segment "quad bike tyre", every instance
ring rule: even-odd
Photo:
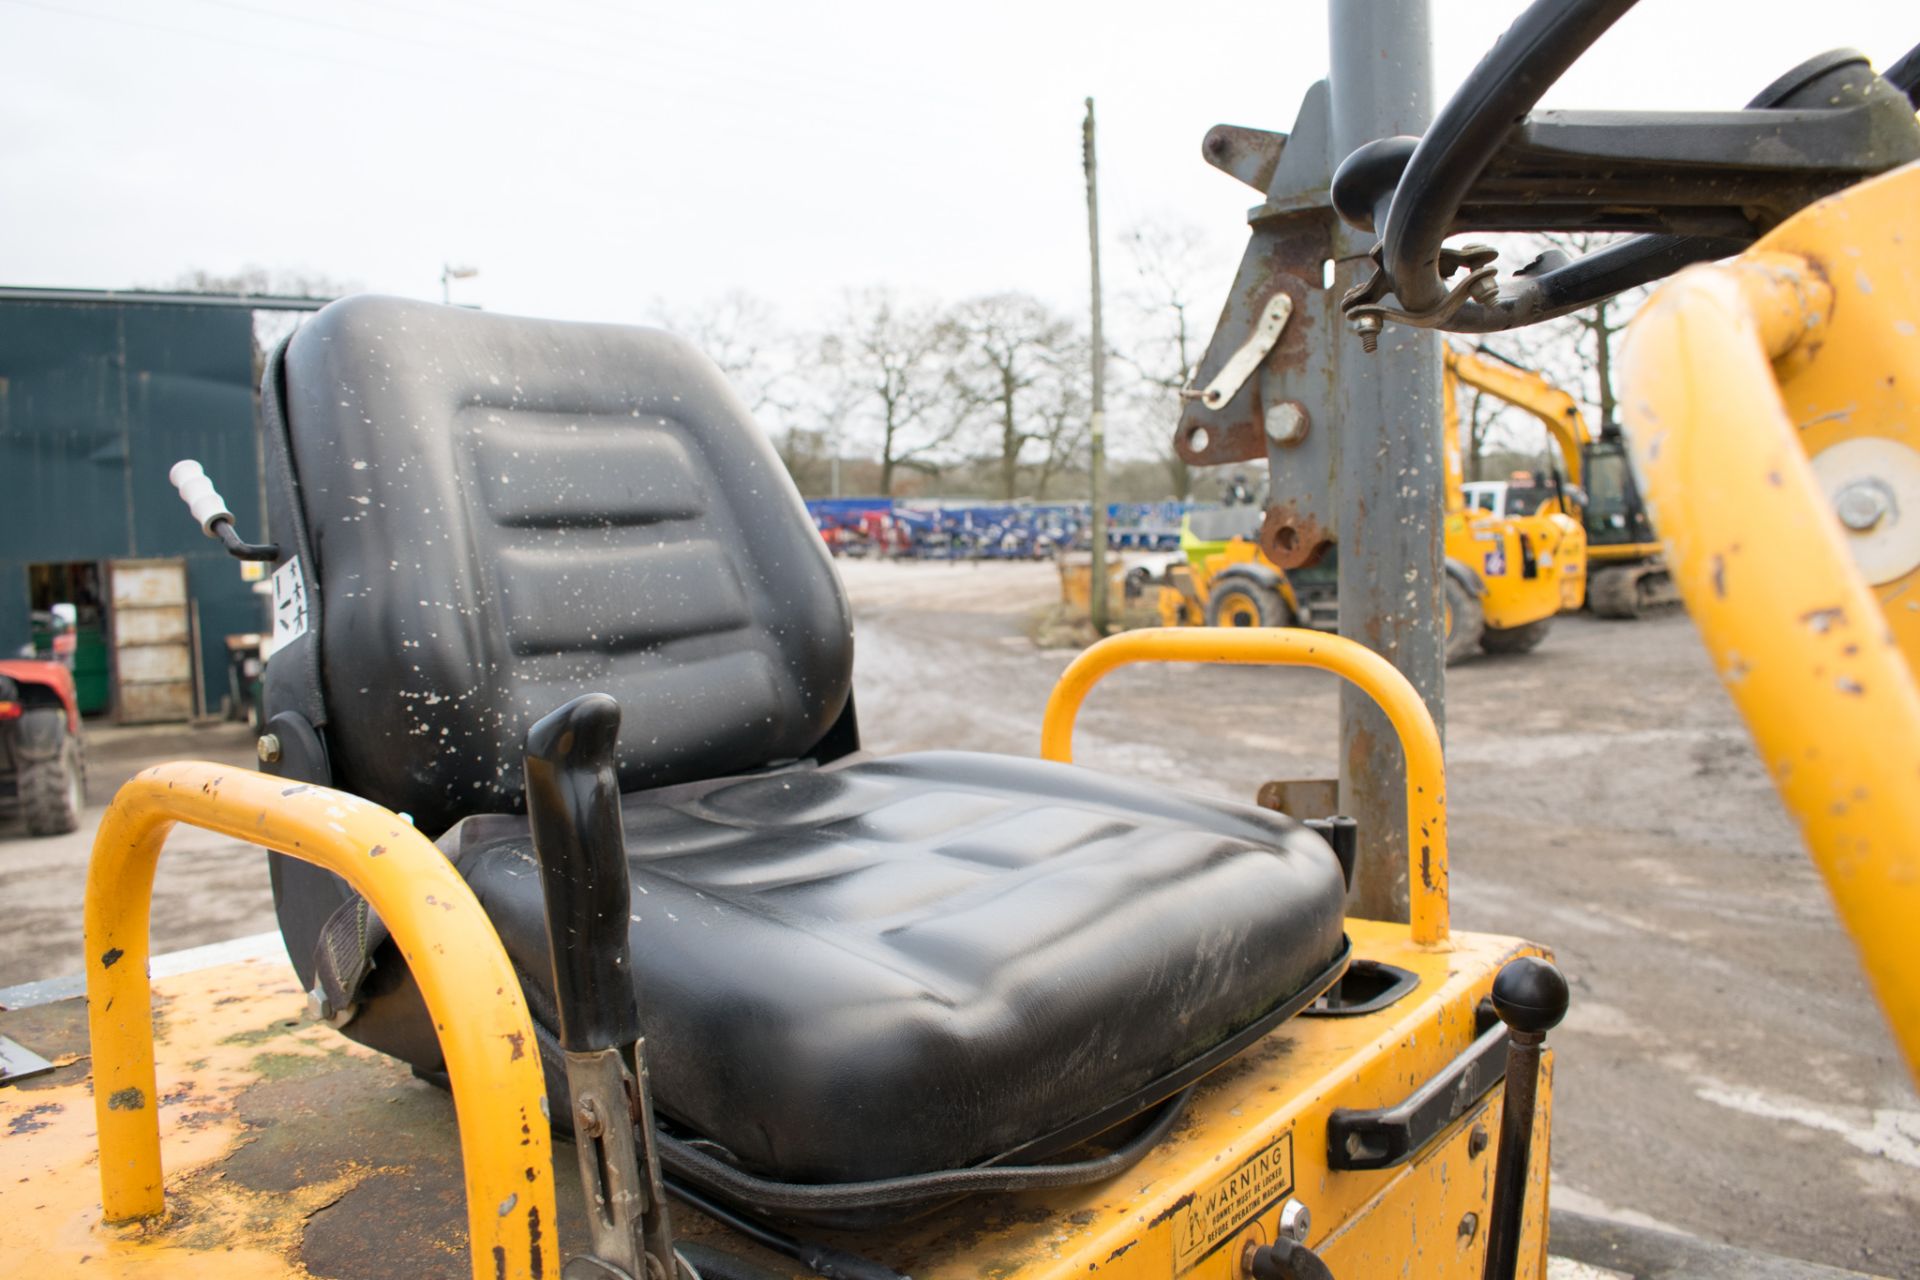
[[[85,765],[82,744],[68,731],[64,709],[31,710],[27,715],[57,718],[59,723],[52,733],[58,745],[50,758],[23,764],[18,782],[22,809],[29,832],[34,836],[50,836],[70,833],[78,829],[85,804]]]
[[[1444,594],[1446,638],[1445,649],[1445,663],[1450,666],[1470,655],[1488,632],[1485,626],[1483,606],[1478,598],[1450,572],[1446,577]]]
[[[1485,628],[1479,640],[1480,649],[1489,654],[1515,654],[1528,652],[1537,647],[1545,638],[1552,622],[1552,618],[1543,618],[1514,628]]]
[[[1205,611],[1207,625],[1227,627],[1277,627],[1288,625],[1288,609],[1278,590],[1265,584],[1242,578],[1231,578],[1217,583],[1209,593]]]

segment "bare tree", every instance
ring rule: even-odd
[[[1052,377],[1044,385],[1033,416],[1037,426],[1034,438],[1042,445],[1041,455],[1032,468],[1035,500],[1044,500],[1052,480],[1083,463],[1091,427],[1090,364],[1087,339],[1078,336],[1062,354]]]
[[[1187,386],[1208,334],[1204,322],[1202,282],[1220,273],[1208,271],[1208,236],[1196,226],[1141,222],[1121,235],[1136,278],[1122,296],[1129,313],[1131,337],[1113,354],[1135,374],[1135,386],[1130,389],[1143,444],[1152,449],[1165,468],[1175,499],[1186,500],[1192,489],[1192,472],[1173,447],[1173,431],[1181,410],[1181,391]]]
[[[1001,497],[1011,502],[1018,494],[1022,455],[1027,445],[1058,437],[1058,428],[1044,412],[1044,404],[1059,405],[1058,384],[1072,377],[1064,363],[1070,356],[1075,337],[1072,324],[1038,299],[1024,293],[1000,293],[975,298],[959,306],[949,318],[956,340],[956,357],[948,371],[949,386],[970,424],[984,424],[992,441]]]
[[[1651,291],[1647,286],[1620,293],[1541,327],[1544,341],[1534,345],[1543,372],[1560,379],[1568,391],[1586,402],[1594,412],[1593,426],[1597,432],[1619,422],[1613,372],[1619,341],[1630,319]],[[1605,233],[1539,233],[1525,238],[1533,254],[1555,250],[1575,258],[1607,248],[1624,237]]]
[[[223,273],[196,267],[183,272],[161,287],[178,292],[281,296],[311,298],[335,298],[359,291],[361,284],[336,278],[325,273],[299,268],[268,268],[249,264],[236,271]]]
[[[846,297],[840,322],[819,343],[820,366],[831,372],[833,425],[869,429],[879,441],[879,485],[882,496],[892,496],[895,473],[903,468],[933,473],[939,470],[940,456],[964,423],[964,416],[951,412],[951,395],[946,384],[947,365],[955,343],[955,331],[930,307],[905,301],[887,289],[876,288]]]
[[[792,407],[796,340],[779,325],[776,309],[761,297],[736,289],[717,296],[694,302],[671,303],[657,298],[650,309],[655,324],[688,340],[720,368],[752,414],[782,413]]]

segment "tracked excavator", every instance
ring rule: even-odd
[[[1558,511],[1579,521],[1584,528],[1587,558],[1585,604],[1598,617],[1634,618],[1679,602],[1653,525],[1631,471],[1624,440],[1617,424],[1603,423],[1597,439],[1589,429],[1576,399],[1537,372],[1526,368],[1482,344],[1470,351],[1447,345],[1444,357],[1449,398],[1463,384],[1520,408],[1540,422],[1559,451],[1565,481],[1539,486],[1526,505],[1539,512]],[[1459,485],[1449,482],[1450,502]],[[1584,493],[1576,499],[1566,485]]]

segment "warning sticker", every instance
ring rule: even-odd
[[[1217,1247],[1290,1193],[1294,1184],[1292,1135],[1289,1130],[1211,1187],[1193,1197],[1173,1218],[1173,1271],[1176,1276],[1187,1272]]]
[[[273,600],[273,645],[277,649],[306,634],[309,625],[307,591],[299,557],[294,555],[273,572],[271,580]]]

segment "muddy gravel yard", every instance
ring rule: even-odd
[[[1920,1108],[1828,902],[1684,614],[1630,624],[1565,618],[1535,654],[1467,662],[1449,672],[1447,730],[1455,926],[1529,936],[1553,946],[1574,987],[1572,1014],[1557,1037],[1554,1202],[1888,1277],[1920,1275]],[[1034,755],[1045,695],[1071,654],[1034,648],[1027,622],[1058,590],[1050,565],[853,563],[842,564],[857,616],[856,690],[866,747],[879,752],[946,746]],[[1081,715],[1075,759],[1090,766],[1246,800],[1265,779],[1333,775],[1336,697],[1330,678],[1302,670],[1130,667],[1104,681]],[[15,827],[0,834],[0,986],[79,971],[79,902],[89,835],[30,841]],[[265,862],[256,850],[182,833],[184,848],[164,859],[155,903],[156,952],[272,929]],[[183,755],[249,762],[250,738],[228,731],[95,734],[91,819],[119,781],[152,759]]]

